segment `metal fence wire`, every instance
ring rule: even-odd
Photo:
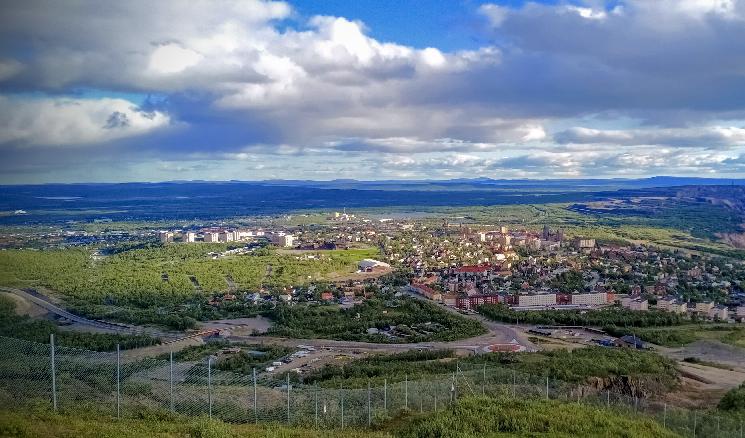
[[[684,436],[744,438],[742,421],[708,412],[687,410],[658,401],[554,380],[492,365],[459,364],[454,373],[429,378],[391,382],[385,379],[382,385],[352,388],[309,385],[291,381],[288,374],[280,380],[255,371],[248,375],[216,370],[211,358],[201,361],[175,361],[172,353],[168,359],[124,357],[117,347],[116,353],[96,352],[55,346],[53,335],[48,345],[0,336],[0,406],[9,409],[21,409],[31,405],[62,412],[91,409],[117,417],[135,417],[149,411],[168,411],[189,416],[207,416],[229,422],[246,423],[270,422],[318,428],[368,427],[404,412],[432,412],[443,409],[462,397],[482,395],[503,397],[556,399],[612,408],[633,415],[643,415],[656,419],[666,427]]]

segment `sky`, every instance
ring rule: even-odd
[[[379,0],[193,0],[129,0],[125,2],[6,0],[0,6],[0,184],[190,180],[338,179],[563,178],[630,178],[660,175],[745,178],[745,0],[577,0],[573,1]]]

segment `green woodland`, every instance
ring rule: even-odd
[[[173,354],[173,359],[179,361],[201,361],[208,356],[213,355],[226,348],[241,348],[239,353],[225,355],[217,358],[215,365],[216,369],[250,375],[253,368],[261,368],[295,351],[295,349],[278,345],[270,345],[232,343],[225,341],[212,341],[201,345],[189,346]],[[161,359],[165,360],[169,359],[169,354],[164,354]]]
[[[320,252],[317,259],[304,258],[300,255],[281,255],[269,249],[259,249],[253,255],[231,256],[213,259],[207,253],[226,251],[230,246],[226,244],[157,245],[120,252],[98,261],[91,259],[91,250],[87,248],[37,251],[31,250],[9,250],[0,252],[0,284],[15,286],[45,286],[66,296],[117,305],[131,304],[141,307],[148,307],[169,302],[179,302],[193,295],[196,289],[210,294],[229,290],[226,276],[231,276],[239,291],[257,291],[262,285],[279,287],[305,283],[311,278],[317,280],[336,272],[354,272],[358,260],[377,255],[377,249],[357,249]]]
[[[55,335],[57,345],[97,351],[115,351],[118,343],[122,349],[128,349],[152,345],[160,343],[158,339],[145,335],[105,334],[61,330],[57,325],[50,321],[41,319],[34,319],[27,316],[23,316],[15,314],[15,303],[6,297],[0,296],[0,336],[18,338],[40,343],[49,343],[50,333]]]
[[[335,306],[294,306],[278,305],[269,315],[275,323],[267,334],[297,338],[317,338],[356,341],[392,343],[403,342],[448,341],[466,338],[486,333],[486,329],[478,322],[455,314],[445,310],[432,303],[406,297],[397,299],[382,297],[369,299],[350,308],[343,309]],[[368,335],[367,330],[373,328],[384,331],[394,327],[397,334],[395,338],[380,333]]]
[[[12,250],[0,251],[0,285],[20,287],[44,287],[62,295],[69,309],[92,318],[104,318],[138,324],[154,323],[180,329],[194,327],[197,320],[257,314],[264,309],[233,305],[217,310],[205,305],[210,295],[229,291],[228,276],[232,279],[236,292],[248,291],[257,292],[261,287],[272,290],[355,271],[360,259],[377,256],[378,249],[356,249],[313,252],[314,258],[310,258],[305,254],[280,254],[270,248],[260,248],[250,254],[230,256],[213,259],[208,253],[222,252],[232,248],[231,244],[172,244],[168,245],[148,244],[143,247],[123,248],[100,260],[94,260],[92,254],[93,248],[76,248],[52,250]]]
[[[652,310],[645,312],[638,312],[615,307],[590,312],[578,310],[561,310],[515,311],[502,304],[486,304],[479,307],[479,312],[490,319],[503,322],[545,325],[577,325],[601,327],[619,326],[624,327],[644,327],[673,326],[683,324],[690,320],[678,314],[656,310]]]

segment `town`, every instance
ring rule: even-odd
[[[561,229],[552,230],[548,225],[536,230],[504,225],[487,226],[470,224],[378,218],[336,212],[326,215],[327,226],[285,226],[274,228],[207,227],[196,229],[159,230],[153,233],[162,244],[196,243],[227,243],[243,245],[221,253],[209,253],[215,257],[237,255],[255,249],[258,242],[289,250],[306,251],[372,246],[381,248],[380,261],[368,259],[360,262],[359,272],[389,273],[394,270],[407,273],[407,291],[444,305],[466,311],[476,310],[482,304],[503,304],[517,311],[545,309],[588,310],[616,306],[639,312],[656,309],[702,319],[721,321],[745,321],[745,293],[741,286],[745,268],[743,262],[638,244],[598,243],[595,239],[568,235]],[[316,291],[318,301],[365,299],[363,291],[381,287],[377,280],[380,275],[357,279],[350,284],[336,285],[323,283],[325,290],[305,287],[284,288],[275,295],[265,295],[269,300],[277,299],[290,303],[297,301],[302,290]],[[246,298],[257,303],[262,291],[246,293]],[[298,254],[304,257],[326,257],[322,254]]]

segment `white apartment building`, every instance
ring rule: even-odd
[[[159,239],[161,243],[173,242],[174,234],[173,232],[167,231],[159,231],[158,234]]]
[[[735,311],[735,314],[738,319],[742,319],[745,320],[745,306],[738,306]]]
[[[696,303],[695,308],[695,312],[705,314],[709,314],[715,306],[714,303],[709,301],[710,302],[702,302]]]
[[[729,312],[727,307],[723,306],[714,306],[708,313],[709,318],[714,319],[718,319],[724,321],[729,320]]]
[[[275,245],[283,247],[290,247],[294,245],[295,239],[293,235],[289,234],[280,233],[278,234],[274,234],[271,236],[271,240]]]
[[[648,300],[639,298],[625,297],[621,299],[621,306],[630,310],[639,311],[647,311],[649,308]]]
[[[194,232],[183,232],[182,235],[183,242],[186,242],[191,243],[196,241],[196,233]]]
[[[535,294],[533,295],[520,295],[518,298],[518,304],[520,307],[527,306],[550,306],[557,305],[556,294]]]
[[[670,305],[674,304],[676,303],[676,299],[671,297],[662,297],[657,300],[657,306],[656,304],[657,309],[662,310],[669,310]]]
[[[234,234],[231,230],[230,232],[223,232],[219,233],[218,238],[219,241],[224,242],[229,242],[234,240]]]
[[[598,293],[592,293],[572,294],[571,299],[573,305],[602,305],[607,303],[607,292],[600,292]]]
[[[204,242],[214,243],[219,241],[219,234],[215,232],[205,232],[204,235]]]
[[[686,303],[678,303],[677,301],[673,301],[675,302],[670,303],[667,309],[669,312],[683,314],[687,313],[688,309],[688,307]]]

